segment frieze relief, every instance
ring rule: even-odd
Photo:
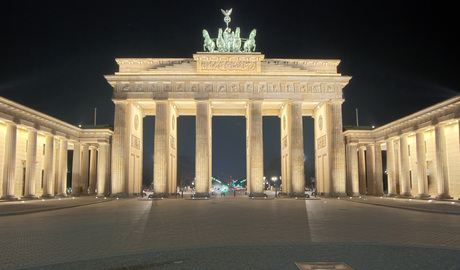
[[[257,65],[255,62],[251,61],[235,61],[207,60],[209,61],[202,62],[200,67],[202,71],[256,71],[257,69]]]
[[[320,137],[317,140],[317,150],[321,149],[325,147],[326,147],[326,135],[324,135]]]
[[[236,92],[259,93],[293,93],[322,94],[336,94],[341,95],[342,93],[343,84],[337,83],[299,83],[255,82],[201,82],[159,82],[137,83],[122,82],[115,85],[115,89],[119,92],[194,92]]]

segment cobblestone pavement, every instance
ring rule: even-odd
[[[0,202],[0,265],[0,269],[233,269],[297,269],[295,262],[337,261],[346,263],[355,269],[460,269],[460,218],[458,205],[447,202],[412,201],[386,198],[296,199],[271,198],[263,199],[252,199],[242,196],[214,196],[213,198],[193,200],[189,197],[151,200],[138,198],[121,199],[83,198],[56,200],[43,201],[23,202]],[[67,207],[56,211],[59,206]]]

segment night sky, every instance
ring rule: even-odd
[[[202,50],[202,29],[207,29],[214,38],[218,28],[225,27],[220,9],[233,8],[231,28],[241,27],[242,37],[246,37],[252,29],[257,28],[256,48],[268,58],[311,58],[342,59],[338,72],[353,77],[348,86],[344,88],[343,125],[355,125],[355,108],[359,108],[359,125],[382,125],[459,94],[460,85],[458,74],[458,14],[455,2],[431,1],[305,1],[160,1],[10,1],[2,4],[1,32],[0,96],[7,98],[72,124],[93,124],[94,108],[97,107],[97,124],[113,124],[114,106],[111,100],[112,89],[103,76],[118,71],[114,58],[131,57],[166,57],[191,58],[194,53]],[[213,117],[213,175],[219,178],[245,178],[245,117]],[[195,121],[193,117],[179,117],[179,158],[186,163],[194,162]],[[264,149],[266,168],[279,157],[279,119],[275,117],[264,117]],[[151,179],[153,148],[153,117],[147,117],[144,122],[145,135],[144,181]],[[306,160],[306,175],[314,175],[312,118],[304,117]]]

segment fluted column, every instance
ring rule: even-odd
[[[97,195],[100,196],[104,196],[108,194],[109,190],[108,185],[109,187],[110,181],[110,148],[108,143],[99,143],[98,161],[97,164],[98,168],[97,169]]]
[[[59,159],[58,182],[57,193],[57,197],[66,197],[67,195],[66,191],[67,187],[67,180],[68,158],[68,142],[65,138],[60,140]]]
[[[168,180],[168,137],[167,125],[168,117],[168,104],[165,102],[158,102],[156,105],[155,124],[154,147],[154,189],[155,193],[159,196],[165,196],[168,192],[168,188],[167,184]]]
[[[338,102],[334,102],[329,106],[331,106],[332,128],[332,137],[331,144],[333,157],[332,158],[332,167],[331,165],[332,172],[333,192],[333,196],[346,196],[346,177],[345,154],[345,148],[343,135],[342,118],[342,104]]]
[[[400,185],[401,191],[400,196],[405,197],[413,196],[411,195],[410,182],[410,176],[409,157],[407,135],[406,136],[405,134],[400,136]]]
[[[294,196],[305,196],[305,184],[304,161],[303,131],[302,110],[302,102],[293,102],[291,105],[291,123],[290,127],[291,158],[291,175],[292,191]],[[263,168],[262,170],[262,177],[263,175]]]
[[[42,197],[47,198],[55,197],[54,196],[53,185],[55,177],[54,164],[54,136],[52,135],[47,135],[45,141],[45,146],[44,169],[43,189],[43,193]]]
[[[24,192],[24,198],[37,198],[35,195],[36,176],[37,158],[37,131],[34,129],[29,129],[28,134],[27,146],[26,168],[26,172]]]
[[[367,191],[366,190],[366,161],[365,148],[364,146],[360,146],[358,152],[358,157],[359,177],[359,194],[365,195]]]
[[[3,190],[2,199],[13,200],[17,200],[14,193],[16,176],[16,153],[17,131],[17,125],[13,123],[7,123],[5,142],[4,162],[3,171]]]
[[[347,159],[348,163],[347,174],[347,194],[351,196],[358,196],[359,194],[359,172],[358,163],[357,144],[355,143],[349,143],[347,146]]]
[[[383,170],[382,166],[383,166],[382,162],[382,158],[381,145],[378,141],[375,146],[375,174],[374,181],[375,179],[374,191],[374,195],[377,196],[381,196],[384,194],[383,189]]]
[[[452,198],[449,193],[449,178],[448,167],[447,154],[445,134],[445,127],[442,125],[435,125],[435,135],[436,157],[437,186],[438,192],[437,199],[441,200],[444,199],[450,199]]]
[[[396,170],[395,161],[394,140],[390,139],[386,142],[387,146],[387,171],[388,191],[388,196],[396,196],[397,192],[396,191],[396,181],[395,176],[396,178],[395,171]]]
[[[417,162],[417,171],[418,189],[418,193],[417,198],[424,199],[430,197],[428,193],[428,181],[427,176],[426,159],[425,142],[424,131],[420,130],[416,132],[416,140]]]
[[[366,172],[367,182],[366,180],[367,186],[367,190],[366,194],[369,195],[374,195],[375,189],[375,184],[374,186],[375,180],[375,156],[374,145],[367,145],[366,148]]]
[[[209,185],[211,177],[210,172],[210,164],[209,153],[211,141],[210,116],[210,106],[208,101],[198,101],[196,104],[196,161],[195,165],[196,173],[195,187],[196,191],[195,196],[208,197],[209,195],[210,186]]]
[[[96,195],[95,188],[96,190],[97,173],[97,169],[96,164],[97,166],[97,159],[96,161],[97,155],[97,149],[94,147],[90,147],[90,161],[89,184],[89,195]]]
[[[80,183],[81,169],[81,144],[78,142],[74,142],[73,158],[72,169],[72,196],[80,196],[82,191],[82,184]]]
[[[82,195],[88,195],[89,177],[89,149],[88,145],[84,144],[81,147],[82,151],[81,170],[80,182],[82,187]]]
[[[261,112],[262,105],[262,101],[254,101],[249,104],[249,128],[249,134],[250,156],[250,197],[264,196],[263,177],[263,140],[262,117],[262,110]]]
[[[123,194],[125,190],[126,181],[128,178],[127,174],[129,165],[128,155],[129,143],[129,119],[128,121],[129,113],[129,103],[117,101],[115,104],[114,131],[112,143],[111,174],[111,194]]]

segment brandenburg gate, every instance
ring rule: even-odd
[[[314,117],[315,151],[315,163],[318,194],[341,196],[346,192],[345,146],[342,130],[342,117],[343,89],[351,78],[337,73],[338,60],[314,59],[266,59],[264,55],[255,51],[254,29],[248,39],[240,38],[240,28],[233,32],[228,26],[230,11],[225,11],[227,27],[223,32],[220,28],[217,40],[210,38],[207,31],[203,29],[204,51],[194,54],[192,58],[126,58],[116,59],[120,71],[105,77],[114,89],[113,98],[115,106],[114,132],[112,146],[112,194],[137,194],[142,190],[143,116],[155,115],[154,142],[154,191],[157,196],[166,196],[176,193],[177,179],[177,118],[184,115],[196,115],[196,141],[195,196],[209,196],[212,172],[212,116],[246,116],[246,147],[248,196],[264,196],[263,136],[262,121],[263,116],[280,116],[283,194],[290,196],[304,196],[304,156],[302,116]]]

